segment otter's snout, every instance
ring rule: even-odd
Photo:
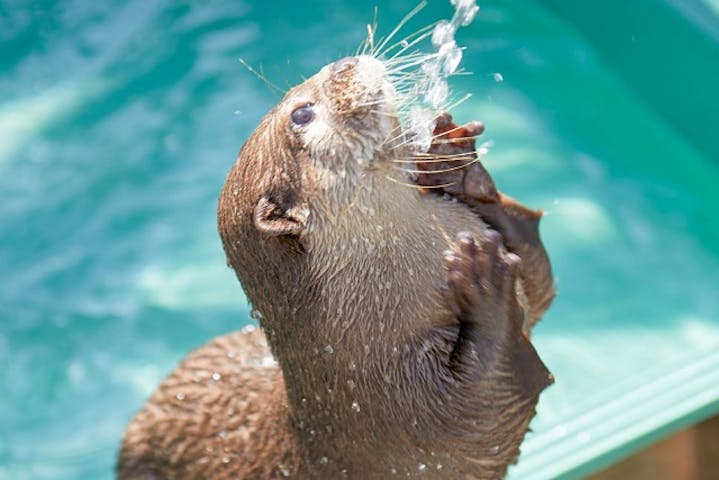
[[[345,116],[350,115],[357,117],[364,117],[371,110],[380,110],[385,100],[385,95],[383,88],[387,82],[386,77],[386,70],[382,62],[368,55],[348,56],[340,59],[326,67],[326,79],[323,84],[325,95],[332,103],[334,112]]]
[[[331,75],[336,76],[341,74],[353,68],[357,65],[358,61],[357,57],[348,56],[341,59],[337,61],[332,65],[331,70]]]

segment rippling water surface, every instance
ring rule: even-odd
[[[238,62],[240,56],[285,89],[330,61],[353,52],[373,14],[373,2],[324,2],[74,1],[34,3],[0,0],[0,390],[0,478],[67,479],[110,478],[123,427],[147,396],[183,355],[212,337],[250,323],[243,293],[225,261],[215,227],[216,199],[226,173],[245,138],[278,97]],[[559,381],[544,395],[534,429],[539,433],[556,428],[579,407],[590,409],[622,385],[636,385],[689,356],[719,347],[719,222],[715,222],[719,172],[719,142],[709,120],[717,112],[717,18],[711,2],[687,2],[675,10],[657,1],[651,26],[641,20],[644,14],[614,1],[591,12],[549,1],[485,1],[476,22],[458,34],[470,76],[455,77],[453,90],[475,95],[454,112],[458,120],[482,119],[494,144],[486,163],[503,190],[547,212],[542,231],[555,265],[560,295],[535,334],[538,348]],[[414,3],[388,2],[379,5],[380,28],[387,32]],[[450,4],[433,0],[409,29],[449,16]]]

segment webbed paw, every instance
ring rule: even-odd
[[[445,253],[444,262],[447,269],[447,287],[445,291],[445,297],[454,314],[463,321],[480,322],[488,322],[503,321],[504,317],[521,318],[521,312],[516,293],[516,280],[520,259],[517,255],[510,253],[500,253],[501,237],[496,231],[488,230],[485,236],[478,242],[469,232],[462,232],[458,234],[455,248]]]
[[[515,253],[503,253],[501,234],[489,229],[481,239],[475,239],[470,233],[460,232],[454,249],[445,253],[444,261],[447,272],[447,283],[443,293],[448,305],[460,323],[460,331],[451,360],[452,368],[465,379],[511,375],[514,391],[527,398],[534,398],[547,386],[552,383],[553,378],[539,357],[522,328],[524,313],[519,303],[516,288],[521,260]]]

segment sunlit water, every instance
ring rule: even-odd
[[[110,2],[67,1],[28,7],[6,0],[0,2],[0,478],[67,479],[110,478],[123,427],[157,384],[187,352],[214,336],[251,322],[240,286],[227,268],[215,227],[216,199],[226,173],[245,138],[279,97],[238,63],[240,56],[282,87],[294,84],[334,59],[352,53],[363,38],[375,4],[278,1],[273,3],[148,1]],[[558,276],[559,297],[534,334],[537,347],[558,381],[543,397],[534,430],[576,435],[561,429],[565,419],[604,400],[623,385],[635,385],[686,357],[719,347],[719,223],[715,219],[719,179],[716,136],[706,133],[708,118],[683,114],[682,109],[705,93],[690,87],[677,95],[653,96],[655,85],[667,77],[636,72],[631,62],[619,62],[610,55],[616,48],[554,13],[558,2],[482,2],[477,20],[457,33],[458,43],[465,46],[463,66],[474,75],[453,78],[452,91],[475,94],[454,112],[457,121],[484,120],[493,148],[485,161],[501,189],[548,213],[541,228]],[[380,32],[390,30],[415,3],[379,5]],[[450,5],[435,0],[408,26],[410,30],[451,15]],[[706,59],[701,75],[715,78],[719,62]]]

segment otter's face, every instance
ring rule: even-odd
[[[383,63],[369,56],[345,57],[324,67],[320,72],[288,92],[283,99],[263,120],[247,141],[231,171],[220,199],[220,210],[228,212],[226,225],[221,214],[220,231],[229,238],[248,227],[267,237],[299,237],[312,219],[319,220],[325,216],[335,215],[355,199],[373,170],[389,168],[400,133],[395,104],[395,91],[389,82]]]
[[[368,56],[346,57],[326,66],[314,76],[288,92],[280,107],[290,133],[296,141],[296,147],[306,155],[315,170],[319,186],[331,196],[346,196],[352,192],[368,169],[379,168],[378,160],[389,156],[390,144],[399,133],[395,102],[395,91],[387,79],[385,67],[379,60]]]

